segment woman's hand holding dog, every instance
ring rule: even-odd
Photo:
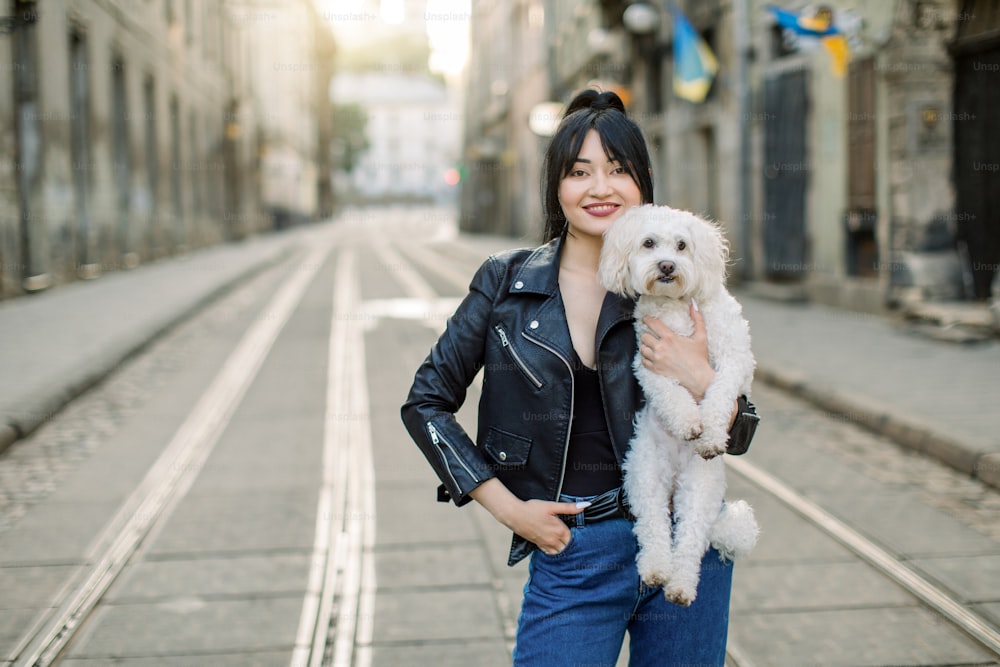
[[[696,402],[700,402],[715,376],[715,372],[709,363],[708,342],[704,319],[693,302],[689,310],[694,324],[694,330],[690,336],[680,335],[672,331],[657,318],[649,316],[645,317],[643,322],[649,330],[640,336],[640,349],[643,367],[659,375],[676,379],[680,385],[689,391]]]
[[[693,301],[689,309],[694,326],[691,336],[679,335],[671,330],[655,317],[648,316],[642,319],[648,330],[640,336],[640,350],[643,366],[656,374],[677,379],[681,386],[688,390],[696,402],[700,403],[715,377],[715,372],[709,362],[707,333],[704,318]],[[731,428],[738,414],[738,402],[734,402],[730,424]]]

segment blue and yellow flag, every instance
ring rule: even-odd
[[[718,70],[718,62],[710,48],[678,8],[671,6],[674,23],[673,48],[674,62],[673,89],[677,96],[693,103],[703,103]]]
[[[832,10],[827,6],[820,6],[812,17],[782,9],[768,4],[767,9],[774,15],[778,25],[793,32],[801,37],[818,39],[830,56],[833,73],[838,77],[842,77],[845,73],[850,57],[850,52],[846,37],[834,24]]]

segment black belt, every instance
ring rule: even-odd
[[[590,504],[581,514],[571,515],[557,515],[570,527],[580,526],[578,517],[582,515],[584,525],[614,518],[624,518],[631,521],[635,520],[635,516],[631,513],[627,499],[622,488],[618,487],[602,494],[593,499]]]

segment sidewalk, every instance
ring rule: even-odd
[[[1000,400],[1000,344],[994,341],[971,345],[960,345],[927,339],[909,332],[888,318],[810,304],[785,304],[737,293],[750,327],[758,366],[756,379],[783,389],[814,403],[842,419],[853,421],[1000,488],[1000,434],[996,422],[996,407]]]
[[[287,233],[256,237],[240,243],[215,246],[124,271],[106,274],[98,279],[59,286],[48,291],[0,302],[0,414],[0,452],[31,432],[77,396],[111,373],[119,364],[173,326],[248,277],[288,255],[302,240],[305,230],[293,230]]]

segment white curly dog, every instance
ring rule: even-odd
[[[624,487],[636,521],[634,528],[640,547],[637,570],[646,585],[663,585],[666,599],[686,607],[695,600],[703,556],[711,543],[727,559],[749,554],[757,540],[758,528],[751,507],[745,502],[724,503],[726,485],[723,459],[734,402],[740,394],[749,395],[755,365],[747,322],[742,318],[741,307],[724,286],[728,247],[718,226],[691,213],[664,206],[646,205],[632,208],[606,230],[598,275],[606,290],[638,299],[634,312],[637,337],[643,332],[642,318],[652,314],[679,335],[692,335],[694,325],[688,309],[692,299],[705,321],[710,362],[717,374],[700,404],[674,379],[660,376],[645,368],[638,353],[632,365],[646,397],[646,405],[636,417],[635,432],[624,466]]]

